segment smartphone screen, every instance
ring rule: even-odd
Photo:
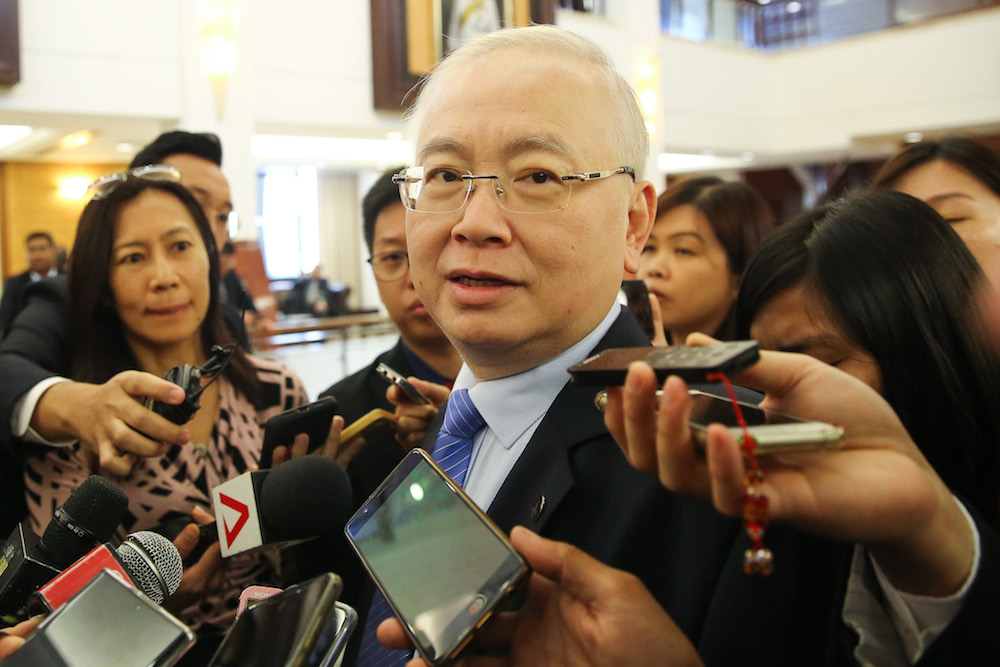
[[[843,428],[823,422],[807,420],[775,411],[762,409],[756,406],[740,402],[740,409],[750,433],[757,443],[755,453],[761,455],[799,450],[837,448],[843,437]],[[719,423],[726,426],[738,440],[743,437],[743,431],[736,419],[732,402],[727,398],[722,398],[692,389],[692,410],[689,423],[695,444],[703,447],[706,441],[708,424]]]
[[[5,667],[25,667],[41,665],[60,667],[72,665],[172,665],[195,641],[194,633],[178,620],[133,588],[105,569],[64,605],[46,619],[29,637],[24,645],[2,662]]]
[[[528,567],[500,531],[437,466],[422,449],[413,449],[347,524],[344,532],[388,602],[397,613],[424,659],[434,666],[453,658],[470,639],[474,630],[481,626],[528,574]]]
[[[335,604],[341,590],[341,580],[336,574],[328,573],[286,589],[259,602],[239,615],[210,662],[208,667],[262,667],[276,665],[291,667],[324,667],[328,646],[319,646],[324,630],[335,614]]]

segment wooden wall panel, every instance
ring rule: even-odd
[[[69,250],[72,246],[79,216],[85,203],[85,199],[73,200],[59,196],[59,186],[64,178],[79,177],[91,181],[105,174],[124,170],[127,165],[40,163],[0,162],[0,228],[2,251],[2,275],[4,279],[27,269],[24,239],[32,231],[48,231],[56,242]]]

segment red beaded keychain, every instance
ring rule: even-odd
[[[749,574],[767,576],[773,572],[773,553],[763,544],[763,538],[768,519],[768,497],[762,492],[763,473],[758,464],[755,454],[757,443],[750,434],[730,381],[724,373],[712,373],[705,376],[708,381],[720,381],[724,383],[732,403],[736,419],[743,431],[741,446],[747,465],[747,470],[744,477],[745,495],[743,514],[745,530],[752,543],[752,547],[744,552],[744,571]]]

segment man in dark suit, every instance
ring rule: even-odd
[[[666,472],[684,471],[686,484],[669,484],[694,498],[668,492],[655,477],[641,474],[623,456],[593,405],[595,389],[569,383],[565,368],[604,348],[644,345],[647,340],[631,316],[614,302],[623,273],[634,273],[656,209],[652,184],[631,178],[644,167],[648,142],[634,95],[605,54],[590,41],[557,28],[542,26],[496,32],[463,46],[440,63],[422,89],[413,116],[417,125],[416,164],[399,178],[407,215],[407,240],[416,291],[466,361],[455,382],[455,394],[464,390],[486,422],[473,441],[464,489],[504,531],[518,524],[589,553],[594,577],[612,573],[625,583],[635,581],[608,566],[636,575],[643,586],[598,587],[609,600],[586,597],[589,581],[557,576],[563,561],[541,563],[567,603],[549,609],[563,629],[600,630],[631,607],[628,591],[647,590],[659,619],[640,636],[652,642],[669,635],[678,658],[722,664],[843,664],[854,659],[844,600],[854,545],[825,539],[846,524],[862,535],[865,522],[886,507],[874,493],[861,494],[867,512],[857,515],[838,502],[853,496],[854,488],[817,489],[835,520],[812,536],[780,525],[769,526],[766,540],[780,562],[771,577],[752,577],[743,573],[744,552],[750,544],[736,519],[727,518],[704,502],[708,488],[726,490],[726,515],[739,514],[741,458],[730,435],[725,484],[707,476],[703,460],[691,450],[684,411],[672,410],[668,436],[689,446],[674,455]],[[632,643],[594,644],[583,658],[617,657],[624,664],[645,664]],[[560,664],[566,632],[537,642],[538,655],[519,655],[523,663]],[[968,545],[969,529],[951,523],[937,534],[950,550],[937,561],[968,562],[954,547]],[[654,385],[645,402],[629,413],[640,436],[653,434]],[[890,617],[879,604],[859,625],[870,641],[871,617],[882,615],[885,642],[898,644]],[[879,522],[875,539],[894,540],[892,522]],[[358,664],[367,664],[365,650],[373,619],[367,619]],[[823,459],[808,459],[822,474]],[[772,376],[765,388],[781,388]],[[956,514],[944,503],[949,523]],[[581,595],[571,610],[569,598]]]
[[[18,312],[24,307],[24,292],[29,285],[44,278],[53,277],[60,273],[57,263],[57,248],[50,234],[42,231],[37,231],[28,235],[26,242],[29,269],[23,273],[13,276],[6,281],[0,306],[0,340],[2,340]]]

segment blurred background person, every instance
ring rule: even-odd
[[[956,136],[934,141],[924,141],[908,146],[887,161],[875,176],[872,187],[896,190],[912,195],[932,206],[956,231],[991,278],[996,283],[1000,277],[997,271],[1000,266],[1000,154],[995,150],[971,138]]]
[[[328,280],[322,276],[322,267],[318,264],[310,273],[300,278],[294,285],[285,303],[284,311],[289,314],[304,314],[315,317],[327,317],[346,314],[344,310],[335,297]]]
[[[57,248],[49,232],[37,231],[28,235],[25,242],[29,269],[10,278],[5,282],[2,299],[0,299],[0,340],[2,340],[18,312],[23,308],[25,301],[25,291],[29,285],[44,278],[53,277],[61,273],[57,259]]]
[[[753,189],[742,183],[724,181],[714,176],[686,180],[668,188],[658,197],[655,223],[641,255],[639,275],[657,301],[667,341],[682,344],[688,334],[696,331],[709,334],[721,340],[733,340],[732,312],[744,269],[763,238],[773,229],[773,221],[766,203]]]

